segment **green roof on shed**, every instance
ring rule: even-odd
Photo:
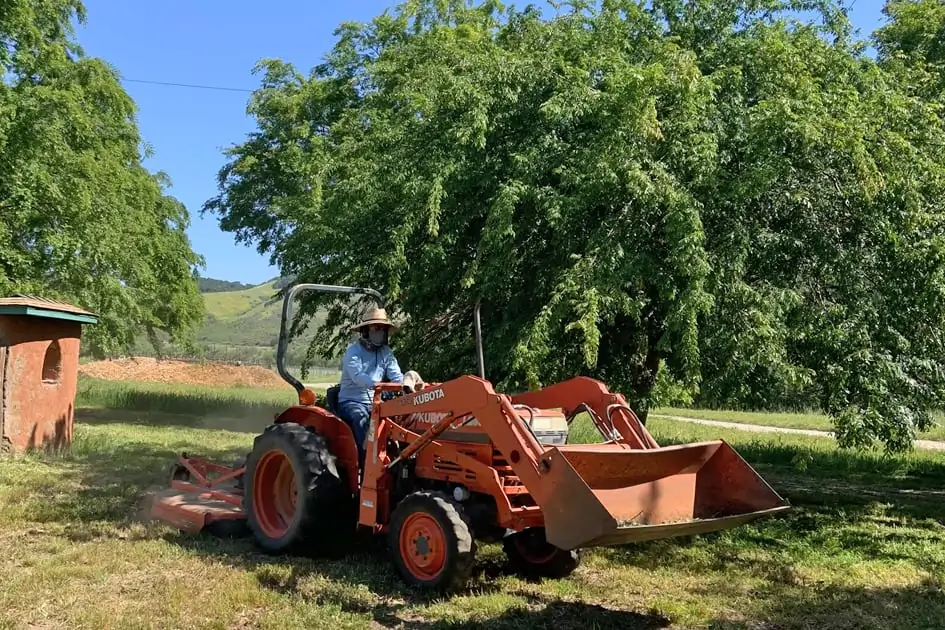
[[[72,321],[87,324],[95,324],[98,320],[98,316],[88,311],[67,303],[50,299],[27,295],[17,295],[12,297],[0,298],[0,315],[16,315]]]

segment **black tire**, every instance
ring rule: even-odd
[[[244,483],[245,470],[244,473],[237,476],[233,479],[235,489],[240,490],[244,490]],[[238,469],[246,466],[248,459],[252,452],[250,452],[240,460],[235,461],[233,467],[234,469]]]
[[[176,462],[170,465],[168,476],[170,482],[177,481],[191,482],[191,475],[188,469],[178,462]]]
[[[576,550],[566,551],[548,543],[545,537],[545,529],[540,528],[531,528],[509,536],[503,539],[503,549],[514,572],[522,576],[530,578],[542,578],[559,579],[569,576],[580,565],[580,556]]]
[[[349,534],[353,534],[356,527],[356,520],[351,519],[353,499],[336,466],[336,458],[330,453],[325,439],[314,431],[295,423],[271,424],[255,439],[253,449],[247,458],[244,479],[245,488],[243,502],[248,527],[260,548],[269,553],[322,553],[339,550]],[[275,487],[269,490],[259,489],[262,506],[257,504],[256,487],[267,482],[260,477],[260,463],[270,452],[274,462],[282,457],[290,463],[294,476],[295,507],[294,513],[283,531],[276,532],[265,524],[273,522],[271,507],[275,497]]]
[[[461,505],[446,494],[439,492],[416,492],[407,496],[398,504],[391,517],[388,543],[393,562],[404,582],[410,586],[443,593],[456,591],[464,588],[471,576],[475,564],[476,544],[469,521]],[[426,575],[418,574],[413,559],[403,557],[401,539],[409,546],[413,541],[407,540],[414,522],[418,519],[424,521],[426,525],[439,528],[433,536],[438,536],[443,545],[440,551],[443,555],[442,562],[433,568],[437,571]],[[427,559],[426,550],[435,558],[437,553],[436,540],[427,539],[416,542],[415,558]],[[432,541],[434,547],[429,546]]]

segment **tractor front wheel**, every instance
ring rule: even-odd
[[[566,577],[572,573],[580,564],[580,559],[577,551],[566,551],[548,543],[545,537],[545,529],[539,527],[527,529],[521,532],[509,535],[503,541],[503,548],[514,571],[520,575],[531,578],[545,578],[558,579]]]
[[[451,592],[463,588],[471,575],[475,562],[476,546],[471,527],[461,505],[442,492],[417,492],[404,497],[392,514],[389,535],[389,544],[394,564],[404,581],[409,585],[441,592]]]
[[[245,487],[243,499],[247,523],[260,547],[269,553],[300,552],[322,552],[339,546],[342,533],[355,530],[356,522],[352,520],[351,499],[324,438],[312,430],[295,423],[270,424],[255,440],[253,449],[247,459],[243,479]]]

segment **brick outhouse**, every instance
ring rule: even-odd
[[[72,442],[79,351],[82,325],[97,323],[97,316],[84,310],[62,302],[29,296],[0,298],[0,453],[20,453],[34,449],[61,449]]]

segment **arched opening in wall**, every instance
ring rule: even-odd
[[[59,383],[61,377],[62,363],[61,351],[58,341],[54,340],[49,346],[45,354],[43,368],[42,377],[43,383],[54,384]]]

